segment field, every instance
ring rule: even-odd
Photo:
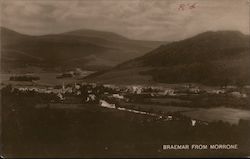
[[[109,88],[102,85],[90,84],[81,84],[74,83],[74,78],[69,79],[70,84],[66,88],[58,87],[55,84],[59,85],[55,74],[52,74],[46,78],[41,78],[42,83],[46,83],[47,87],[39,83],[32,83],[37,90],[42,86],[43,91],[28,90],[29,86],[24,82],[17,82],[17,84],[23,84],[23,86],[7,86],[1,89],[2,122],[3,129],[2,133],[3,151],[5,156],[10,157],[98,157],[127,157],[131,156],[135,157],[152,156],[162,157],[167,156],[173,157],[184,156],[192,157],[197,156],[221,156],[225,157],[230,156],[244,156],[249,153],[249,133],[250,128],[249,121],[250,110],[241,108],[247,106],[248,98],[240,99],[234,99],[230,96],[222,95],[194,94],[186,94],[178,96],[166,96],[160,95],[148,96],[153,92],[146,94],[137,94],[126,91],[121,88]],[[218,144],[216,143],[238,144],[241,149],[235,150],[224,150],[220,151],[208,150],[201,151],[197,150],[178,151],[164,150],[161,147],[166,144]],[[115,108],[107,108],[101,107],[100,100],[106,100],[117,104]],[[87,103],[85,99],[91,95],[95,95],[96,100],[91,103]],[[129,110],[136,110],[142,112],[148,112],[143,114],[125,111],[117,108],[123,108]],[[113,99],[115,94],[120,96],[123,94],[124,99]],[[66,99],[60,100],[58,95],[60,91]],[[67,84],[66,79],[60,79],[62,83]],[[222,106],[228,103],[230,104],[231,108]],[[46,93],[48,90],[57,92],[55,93]],[[71,89],[72,92],[62,92]],[[194,119],[196,124],[192,125]]]
[[[81,105],[82,109],[72,109],[44,108],[34,108],[36,101],[29,98],[21,98],[8,96],[2,101],[3,107],[3,123],[4,128],[2,133],[3,137],[3,148],[4,156],[11,157],[30,157],[34,156],[41,157],[109,157],[126,157],[133,156],[142,157],[146,155],[162,157],[167,155],[175,157],[178,156],[222,156],[245,156],[249,151],[249,136],[248,132],[250,127],[242,121],[238,125],[232,126],[229,124],[221,122],[212,122],[207,125],[191,126],[188,120],[172,121],[159,121],[154,117],[126,112],[120,111],[113,109],[102,108],[96,105]],[[206,150],[202,151],[196,150],[178,151],[178,153],[170,150],[162,151],[162,144],[195,144],[193,143],[204,144],[226,143],[233,144],[237,143],[242,148],[239,150],[232,150],[218,151]]]
[[[214,121],[220,121],[227,122],[231,124],[238,124],[239,120],[242,119],[250,120],[250,111],[248,110],[229,108],[224,107],[206,108],[201,108],[173,106],[168,106],[153,104],[139,104],[131,103],[127,103],[123,105],[126,106],[134,106],[135,109],[138,109],[146,111],[150,110],[154,112],[160,112],[158,111],[167,112],[179,112],[185,115],[186,116],[203,121],[209,122]]]

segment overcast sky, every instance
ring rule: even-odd
[[[245,0],[1,0],[1,25],[22,33],[37,35],[63,32],[78,29],[89,29],[111,31],[133,39],[156,40],[170,41],[183,39],[208,30],[237,30],[249,35],[249,7],[250,3]],[[182,9],[179,7],[185,7]]]

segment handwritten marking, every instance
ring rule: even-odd
[[[189,10],[196,8],[197,7],[197,3],[181,3],[183,4],[179,4],[178,9],[179,11],[183,11],[187,9],[191,9]]]

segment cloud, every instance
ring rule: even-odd
[[[5,26],[20,32],[28,34],[41,34],[58,33],[76,29],[90,29],[111,31],[134,39],[157,40],[162,40],[169,41],[182,39],[208,30],[238,30],[249,35],[249,5],[246,0],[222,0],[218,1],[214,0],[10,0],[1,2],[1,25]],[[185,5],[185,10],[178,10],[181,4]],[[189,9],[187,7],[195,3],[195,8]]]

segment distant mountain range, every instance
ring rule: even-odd
[[[97,73],[89,76],[87,80],[92,80],[108,83],[136,83],[140,84],[155,83],[199,83],[209,85],[226,85],[231,84],[239,85],[250,84],[250,36],[236,31],[218,31],[214,32],[211,31],[205,32],[184,40],[170,43],[165,45],[162,45],[156,49],[142,56],[123,63],[108,71]]]
[[[142,55],[156,48],[164,42],[152,41],[148,41],[132,40],[117,34],[109,32],[90,30],[83,29],[59,34],[54,34],[38,36],[25,35],[3,27],[1,27],[0,37],[1,35],[1,58],[2,70],[11,70],[17,68],[27,68],[34,67],[50,69],[55,68],[61,69],[79,67],[83,69],[100,70],[112,67],[118,64]]]

